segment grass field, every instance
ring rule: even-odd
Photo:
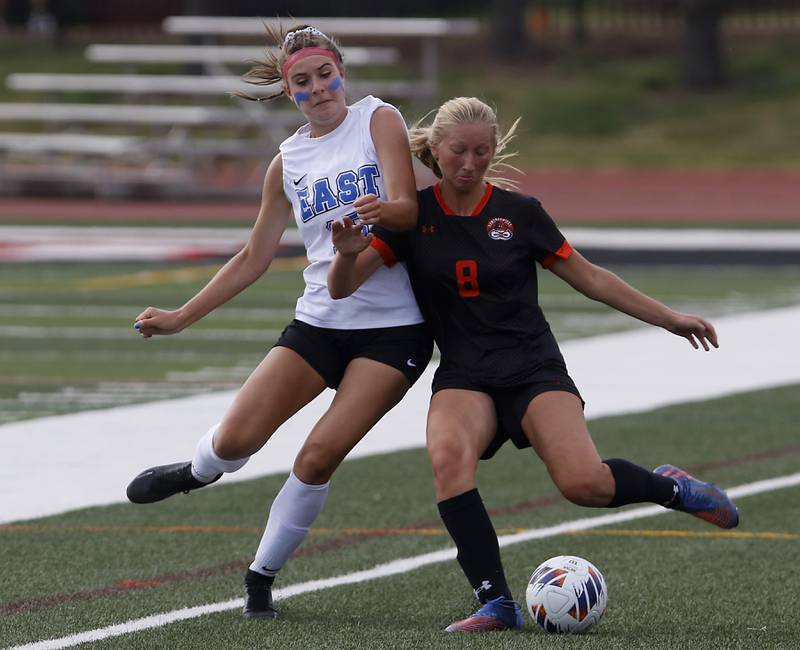
[[[599,628],[584,638],[550,638],[528,622],[524,631],[473,638],[444,636],[443,627],[474,609],[472,594],[453,559],[388,577],[304,593],[280,600],[282,619],[272,625],[242,620],[237,610],[243,572],[255,550],[270,502],[284,476],[226,484],[144,508],[126,504],[80,510],[52,517],[0,526],[4,578],[0,583],[0,648],[61,637],[189,607],[229,602],[220,612],[88,643],[91,648],[465,648],[742,648],[790,649],[800,645],[800,628],[792,613],[796,595],[789,569],[800,561],[799,487],[741,498],[742,527],[727,534],[683,514],[645,518],[508,546],[502,551],[511,586],[520,598],[531,570],[547,557],[569,553],[587,557],[603,571],[610,589],[610,607]],[[295,264],[285,260],[237,299],[182,335],[142,342],[131,329],[132,319],[146,305],[177,306],[206,281],[218,265],[27,264],[2,266],[0,278],[0,401],[4,422],[238,386],[291,316],[302,281]],[[603,456],[625,456],[648,467],[671,461],[726,487],[796,473],[800,456],[794,424],[800,416],[799,386],[788,387],[594,421],[591,428]],[[337,473],[328,504],[303,548],[280,576],[279,588],[340,576],[451,547],[436,512],[429,466],[423,449],[350,460]],[[624,267],[615,269],[636,286],[678,308],[714,316],[800,303],[800,280],[794,267]],[[500,535],[608,513],[572,507],[558,495],[533,453],[507,449],[479,469],[479,486]],[[635,327],[637,323],[583,299],[549,273],[541,273],[541,302],[560,340]]]
[[[176,308],[205,283],[219,265],[205,263],[194,266],[113,264],[21,264],[0,266],[0,422],[179,396],[238,386],[260,360],[293,314],[295,300],[302,290],[302,279],[298,269],[282,259],[255,285],[181,335],[142,341],[131,327],[136,314],[150,304],[166,308]],[[700,267],[619,267],[618,272],[635,286],[681,310],[715,316],[800,303],[800,280],[794,268]],[[551,274],[541,271],[541,303],[559,340],[640,327],[638,322],[582,297]]]
[[[609,586],[610,607],[599,627],[587,637],[548,638],[528,621],[523,631],[476,637],[449,637],[441,628],[474,608],[472,595],[454,560],[381,579],[308,593],[281,601],[282,619],[268,624],[243,620],[236,609],[92,643],[91,648],[410,648],[743,648],[792,648],[800,646],[800,629],[793,611],[797,595],[790,567],[800,562],[800,488],[794,487],[739,499],[742,526],[729,534],[688,516],[672,514],[518,544],[502,550],[510,583],[520,598],[531,569],[550,556],[567,553],[588,557],[603,571]],[[239,596],[242,575],[259,537],[268,504],[282,483],[282,475],[220,486],[150,506],[116,505],[0,527],[5,576],[0,586],[0,640],[7,646],[67,635],[190,606],[225,601]],[[800,416],[799,386],[788,387],[592,422],[595,438],[603,456],[625,456],[650,467],[665,461],[677,463],[727,487],[796,472],[800,453],[793,424]],[[327,506],[302,550],[280,576],[279,587],[370,568],[379,564],[448,547],[450,543],[437,519],[429,467],[423,449],[348,461],[337,473]],[[559,498],[534,453],[506,449],[479,469],[479,486],[500,534],[607,513],[578,508]]]
[[[790,143],[797,140],[800,111],[800,97],[797,93],[800,70],[797,43],[776,39],[770,44],[725,49],[730,69],[730,85],[716,93],[690,94],[680,85],[678,55],[650,54],[609,56],[590,50],[573,49],[550,62],[498,65],[486,61],[470,67],[468,80],[458,75],[449,78],[445,95],[474,94],[476,84],[481,88],[481,96],[498,106],[502,125],[510,125],[517,116],[523,116],[514,149],[521,152],[520,161],[527,166],[555,167],[686,168],[777,167],[796,168],[797,158]]]

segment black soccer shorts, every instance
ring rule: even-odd
[[[497,433],[481,456],[483,460],[491,458],[507,440],[511,440],[518,449],[530,447],[530,443],[522,428],[522,419],[532,400],[541,393],[552,391],[565,391],[576,395],[585,404],[575,384],[567,372],[566,366],[561,362],[553,360],[542,364],[531,371],[530,375],[520,382],[505,386],[490,385],[470,378],[461,370],[440,365],[435,374],[432,386],[432,393],[445,389],[457,389],[472,390],[488,394],[494,402],[497,419]]]
[[[354,358],[368,358],[388,365],[402,372],[412,386],[427,366],[432,354],[433,342],[426,326],[422,324],[380,328],[344,330],[317,327],[294,318],[284,330],[275,345],[291,349],[300,355],[325,381],[330,388],[337,389],[348,365]]]

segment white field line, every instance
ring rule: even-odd
[[[109,241],[121,241],[150,242],[165,241],[214,243],[223,240],[246,240],[250,232],[248,228],[157,227],[149,228],[118,226],[15,226],[0,226],[0,239],[6,243],[24,243],[41,242],[45,243],[99,241],[105,243]],[[299,241],[299,233],[295,230],[289,230],[286,235],[292,242]]]
[[[797,250],[800,246],[800,232],[794,229],[758,230],[733,229],[631,228],[581,228],[565,227],[562,232],[576,247],[599,247],[621,249],[636,247],[660,250],[674,249],[755,250]],[[96,245],[106,247],[115,244],[123,244],[152,247],[172,243],[194,246],[241,246],[251,233],[249,228],[182,228],[168,227],[146,228],[116,226],[108,227],[86,226],[0,226],[0,238],[4,243],[28,246],[43,245],[77,246]],[[282,236],[281,243],[285,245],[300,245],[302,241],[298,230],[288,229]]]
[[[621,250],[640,248],[651,250],[797,250],[800,246],[800,232],[795,229],[777,230],[748,230],[641,228],[567,228],[562,229],[566,238],[577,248],[586,247]]]
[[[55,339],[120,340],[132,340],[131,329],[116,327],[83,327],[0,325],[0,338],[29,339]],[[223,341],[234,340],[252,342],[273,342],[283,330],[273,329],[244,329],[230,328],[226,329],[218,328],[212,329],[193,329],[184,333],[184,340]]]
[[[142,352],[124,352],[110,348],[105,350],[98,351],[94,350],[40,351],[21,350],[17,351],[7,350],[0,351],[0,362],[22,359],[29,361],[44,362],[69,360],[75,358],[82,360],[90,359],[95,360],[106,360],[118,362],[129,361],[142,362]],[[173,352],[160,350],[158,355],[159,361],[184,362],[191,362],[202,361],[223,364],[221,371],[233,361],[237,361],[241,365],[249,366],[251,371],[264,357],[258,352],[243,353],[235,357],[232,353],[195,352],[190,351],[182,352]]]
[[[128,318],[132,322],[143,309],[143,305],[129,306],[105,305],[52,305],[21,303],[13,304],[3,303],[3,316],[46,318],[70,316],[84,318]],[[224,307],[204,317],[205,320],[239,320],[258,321],[280,319],[290,320],[294,316],[295,310],[293,305],[285,308],[250,308]]]
[[[229,600],[167,612],[59,638],[11,647],[5,650],[54,650],[160,627],[173,623],[206,615],[240,608],[243,604],[241,597]],[[274,597],[276,601],[294,596],[341,586],[364,582],[410,572],[419,568],[455,559],[456,548],[450,548],[392,561],[364,570],[338,576],[295,584],[276,591]],[[499,546],[504,547],[520,543],[659,515],[670,511],[658,506],[645,506],[605,515],[583,518],[545,527],[499,537]],[[741,485],[726,490],[730,497],[738,498],[800,485],[800,473],[788,475]]]

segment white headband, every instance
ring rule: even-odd
[[[288,32],[285,37],[283,45],[286,45],[289,41],[293,39],[298,35],[306,33],[312,35],[321,37],[329,41],[332,40],[321,31],[316,28],[312,26],[309,26],[304,28],[293,31]]]

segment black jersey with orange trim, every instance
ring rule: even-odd
[[[535,261],[547,268],[559,257],[567,259],[573,250],[539,202],[534,198],[488,185],[484,196],[470,216],[457,215],[446,205],[438,184],[418,192],[419,216],[416,230],[395,232],[379,227],[372,228],[375,237],[372,244],[390,266],[397,260],[406,262],[417,301],[442,354],[442,364],[490,385],[505,386],[522,382],[544,364],[564,361],[539,305]]]

